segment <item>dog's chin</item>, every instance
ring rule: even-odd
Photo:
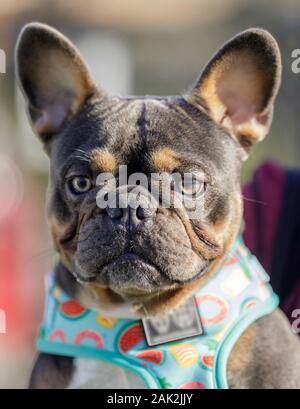
[[[191,275],[190,279],[183,281],[176,280],[156,267],[154,263],[150,262],[139,256],[133,253],[128,252],[120,256],[101,268],[101,271],[94,274],[75,273],[77,280],[84,283],[88,282],[101,288],[107,288],[119,296],[124,300],[134,303],[143,303],[153,298],[162,296],[165,293],[171,292],[202,277],[209,270],[210,262],[204,263],[202,268]]]
[[[83,272],[76,273],[79,280],[91,282],[101,287],[108,288],[121,295],[128,297],[136,297],[138,298],[160,290],[163,288],[170,288],[174,285],[171,280],[152,263],[134,253],[128,252],[121,255],[102,267],[100,271],[93,274],[86,274]]]

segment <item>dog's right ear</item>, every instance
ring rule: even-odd
[[[95,92],[96,88],[79,52],[67,38],[53,28],[41,23],[30,23],[25,26],[19,36],[16,48],[16,72],[21,87],[28,101],[28,110],[33,128],[44,142],[48,141],[52,136],[60,131],[65,123],[75,115],[87,98]]]
[[[196,106],[203,105],[208,109],[209,114],[217,124],[227,130],[232,137],[239,142],[243,149],[243,160],[247,157],[252,146],[263,139],[267,135],[272,121],[273,107],[281,81],[281,61],[280,52],[277,42],[269,32],[256,28],[252,28],[240,33],[227,42],[212,58],[201,74],[191,94],[187,96],[188,101]]]

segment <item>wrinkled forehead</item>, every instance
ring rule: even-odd
[[[225,145],[218,142],[218,129],[205,112],[195,108],[187,103],[183,98],[171,97],[173,98],[117,98],[95,103],[78,114],[67,129],[65,135],[57,140],[56,146],[52,148],[52,162],[57,170],[64,166],[64,162],[77,159],[89,163],[93,170],[100,172],[114,172],[120,165],[125,164],[132,167],[132,171],[161,171],[171,172],[179,168],[187,161],[202,161],[203,165],[219,161],[227,149]],[[227,138],[231,144],[231,138]]]

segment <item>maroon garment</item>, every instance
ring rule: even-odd
[[[286,179],[286,175],[284,169],[272,161],[263,163],[255,172],[252,181],[245,185],[243,189],[245,230],[243,236],[246,244],[249,248],[259,259],[266,270],[270,274],[272,254],[272,247],[276,233],[277,224],[279,216]]]
[[[284,257],[285,255],[279,251],[285,252],[282,248],[274,245],[277,239],[276,235],[281,234],[280,228],[277,232],[279,224],[280,212],[282,208],[283,200],[290,193],[286,189],[288,178],[288,171],[277,164],[273,162],[266,162],[259,167],[255,172],[252,181],[245,185],[243,189],[245,230],[243,235],[246,244],[249,248],[256,256],[269,274],[272,282],[272,271],[274,275],[273,280],[275,279],[274,261]],[[296,318],[292,316],[292,312],[296,309],[300,309],[300,271],[298,277],[292,281],[292,288],[287,295],[281,298],[281,307],[291,322]],[[289,267],[287,263],[284,273],[284,277],[289,281]],[[291,237],[285,237],[285,240],[289,239],[293,242],[294,233],[291,228],[288,232]],[[296,189],[298,185],[293,185]],[[293,218],[293,215],[288,215]]]
[[[296,317],[293,318],[292,313],[293,311],[297,309],[300,311],[300,278],[299,278],[294,287],[294,289],[291,293],[282,303],[282,307],[281,307],[288,317],[291,322],[293,322],[293,321]],[[300,332],[299,335],[300,337]]]

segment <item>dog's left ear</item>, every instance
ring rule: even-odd
[[[255,143],[263,139],[268,132],[272,121],[273,104],[279,88],[281,79],[281,61],[279,48],[274,38],[267,31],[260,29],[249,29],[235,36],[220,49],[204,69],[191,94],[187,97],[188,101],[196,105],[204,103],[215,122],[227,129],[234,138],[238,140],[246,151]]]
[[[28,109],[33,128],[45,144],[52,135],[60,132],[65,123],[73,117],[88,97],[94,93],[96,88],[92,80],[87,67],[75,46],[63,35],[52,27],[39,23],[29,23],[24,27],[19,36],[16,48],[16,71],[19,82],[28,102]]]

